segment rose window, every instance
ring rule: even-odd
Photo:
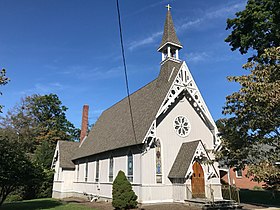
[[[179,116],[175,118],[174,123],[174,128],[177,134],[182,137],[186,137],[189,134],[190,130],[191,126],[190,128],[190,123],[186,117],[182,116]]]

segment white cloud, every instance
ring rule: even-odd
[[[196,27],[203,24],[208,23],[209,23],[209,20],[213,20],[213,19],[229,17],[229,15],[230,15],[238,11],[242,10],[243,7],[244,9],[245,3],[246,2],[241,2],[243,3],[239,3],[232,5],[226,6],[219,8],[210,9],[209,11],[205,12],[203,16],[197,18],[192,20],[190,20],[187,18],[186,17],[186,22],[183,23],[176,28],[178,28],[177,31],[180,32],[181,32],[192,27]]]
[[[102,68],[104,67],[98,68],[94,68],[87,66],[74,66],[70,68],[72,69],[72,71],[76,78],[84,80],[86,80],[90,79],[91,81],[96,80],[103,80],[112,78],[120,76],[122,73],[122,66],[118,66],[107,69]]]
[[[228,61],[239,60],[243,58],[239,56],[232,56],[232,54],[217,54],[216,52],[210,51],[208,52],[192,52],[187,54],[186,56],[186,60],[189,62],[193,63],[204,62],[208,62],[209,60],[209,58],[211,58],[211,62],[223,62]]]
[[[108,69],[106,69],[103,67],[93,67],[89,65],[74,65],[66,67],[62,70],[61,69],[60,71],[58,67],[51,67],[58,70],[52,72],[52,76],[59,75],[67,76],[69,79],[92,80],[90,81],[97,80],[103,80],[118,77],[122,75],[123,73],[123,66],[121,65],[119,66],[115,66]]]
[[[132,50],[141,46],[149,44],[155,42],[157,39],[158,41],[158,38],[162,36],[162,32],[163,31],[154,33],[148,37],[145,38],[141,40],[131,42],[129,45],[128,49],[131,50]]]
[[[208,53],[204,52],[199,52],[201,53],[189,53],[187,56],[187,61],[196,63],[197,62],[202,62],[208,59],[209,57]]]
[[[209,19],[224,17],[228,17],[229,14],[232,14],[243,9],[245,6],[246,2],[244,1],[245,2],[235,4],[233,5],[227,6],[220,8],[216,9],[205,14],[205,19],[211,18]]]
[[[40,94],[47,94],[52,93],[63,90],[67,87],[57,82],[53,82],[55,83],[50,83],[46,84],[38,83],[33,86],[35,87],[25,90],[19,92],[20,95]]]
[[[223,7],[217,8],[213,8],[208,11],[205,12],[203,16],[190,20],[189,17],[184,19],[186,20],[177,27],[177,32],[182,32],[189,28],[196,27],[203,24],[208,23],[210,19],[211,20],[218,18],[227,17],[235,12],[239,11],[243,9],[246,3],[244,0],[244,2],[238,3],[232,5],[228,5]],[[159,39],[162,35],[162,31],[158,32],[156,32],[152,34],[145,38],[131,42],[128,48],[129,50],[133,50],[139,47],[159,41]]]
[[[202,21],[203,20],[199,18],[195,20],[191,20],[184,23],[178,27],[177,31],[185,30],[195,25],[197,25],[201,23]]]

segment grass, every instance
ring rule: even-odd
[[[74,203],[67,203],[59,201],[59,200],[49,198],[47,199],[39,199],[24,201],[8,203],[4,203],[1,207],[0,205],[0,210],[47,210],[93,210],[93,208],[87,207],[83,205]]]

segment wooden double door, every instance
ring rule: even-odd
[[[193,174],[191,179],[192,191],[192,197],[195,198],[205,198],[205,185],[204,174],[203,169],[200,163],[196,162],[193,165]]]

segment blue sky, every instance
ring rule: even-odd
[[[121,54],[116,5],[115,0],[99,1],[85,0],[81,1],[75,0],[0,0],[0,68],[6,68],[8,77],[12,80],[8,85],[1,87],[3,94],[0,98],[0,104],[5,105],[3,115],[24,97],[35,93],[40,94],[56,93],[67,108],[67,118],[79,128],[81,123],[82,104],[89,104],[90,108],[89,119],[90,123],[94,123],[103,110],[108,108],[126,96],[125,82]],[[157,77],[160,68],[161,54],[156,51],[160,43],[166,14],[165,4],[171,3],[171,10],[178,37],[184,47],[180,52],[180,58],[186,61],[215,121],[222,117],[221,111],[225,103],[225,97],[239,88],[237,84],[227,82],[226,75],[238,75],[246,73],[241,67],[246,61],[246,57],[231,51],[229,45],[223,41],[230,32],[225,30],[227,18],[233,18],[236,12],[244,9],[246,0],[168,0],[162,1],[140,0],[120,0],[120,6],[130,91],[135,91]]]

